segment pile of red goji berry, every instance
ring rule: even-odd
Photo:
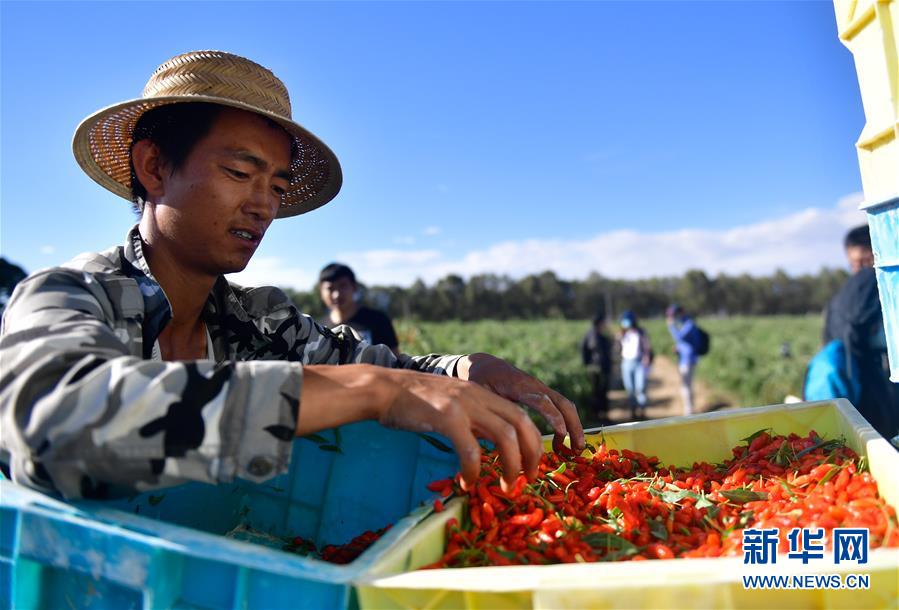
[[[311,556],[334,564],[347,564],[353,561],[379,539],[392,526],[388,525],[376,531],[369,530],[357,536],[347,543],[340,545],[327,545],[319,552],[314,543],[299,536],[293,538],[289,544],[285,545],[282,549],[288,551],[307,556]]]
[[[823,528],[829,533],[835,527],[869,527],[870,547],[899,546],[896,511],[881,498],[864,460],[839,440],[824,441],[813,430],[807,437],[773,435],[762,429],[733,449],[733,458],[721,464],[694,463],[691,468],[663,467],[658,458],[631,451],[588,446],[591,456],[574,455],[560,447],[542,457],[537,480],[529,485],[522,474],[507,494],[499,486],[501,471],[495,451],[482,455],[480,478],[467,492],[463,492],[458,477],[434,482],[428,488],[446,497],[454,492],[468,495],[468,512],[461,525],[455,518],[447,522],[447,544],[443,558],[428,568],[660,559],[740,555],[743,528]],[[435,501],[435,510],[443,510],[442,500]]]

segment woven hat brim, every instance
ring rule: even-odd
[[[140,116],[152,108],[175,103],[206,102],[248,111],[269,118],[288,132],[296,141],[298,154],[292,163],[292,178],[285,201],[275,218],[291,217],[313,210],[331,201],[338,193],[342,185],[342,172],[336,155],[317,137],[298,123],[254,106],[215,96],[191,95],[171,96],[133,99],[104,108],[84,119],[75,131],[72,147],[76,161],[89,177],[108,190],[131,202],[130,167],[129,161],[133,128]]]

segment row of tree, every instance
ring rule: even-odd
[[[609,279],[593,273],[584,280],[565,281],[549,271],[515,280],[507,276],[489,274],[472,276],[468,281],[457,275],[450,275],[429,286],[419,280],[409,287],[375,286],[364,288],[363,293],[367,302],[393,316],[431,321],[450,320],[559,318],[586,319],[601,311],[612,317],[627,309],[642,317],[661,316],[668,305],[675,302],[697,315],[765,315],[819,313],[848,276],[846,270],[825,269],[814,275],[789,276],[783,270],[766,277],[718,275],[710,278],[703,271],[693,270],[682,276],[636,280]],[[308,292],[287,291],[301,310],[317,317],[326,313],[316,290]]]

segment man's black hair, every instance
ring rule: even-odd
[[[344,277],[349,278],[353,284],[357,284],[355,275],[351,268],[344,264],[335,262],[329,264],[322,269],[319,276],[319,284],[326,282],[333,282]]]
[[[161,155],[169,165],[170,172],[177,171],[184,163],[198,141],[207,135],[213,123],[223,109],[222,105],[200,102],[166,104],[147,111],[140,117],[133,131],[132,145],[144,139],[150,139],[158,146]],[[137,213],[141,215],[147,194],[145,188],[137,178],[132,161],[130,161],[132,202]]]
[[[852,228],[847,234],[844,240],[844,249],[847,249],[851,247],[860,247],[868,249],[872,249],[872,244],[868,224]]]

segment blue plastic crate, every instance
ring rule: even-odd
[[[433,444],[416,434],[390,430],[368,421],[320,433],[327,441],[295,440],[290,472],[260,485],[244,481],[217,486],[190,484],[110,502],[65,503],[5,481],[0,481],[0,608],[230,608],[344,608],[356,605],[351,583],[373,565],[394,544],[428,513],[435,495],[426,489],[426,483],[458,472],[458,458],[437,445],[446,442],[445,438]],[[351,564],[339,566],[261,545],[222,537],[242,523],[279,539],[300,536],[321,546],[344,543],[364,531],[395,524],[378,542]]]
[[[899,196],[886,201],[865,207],[872,240],[879,294],[882,306],[892,382],[899,382]]]

